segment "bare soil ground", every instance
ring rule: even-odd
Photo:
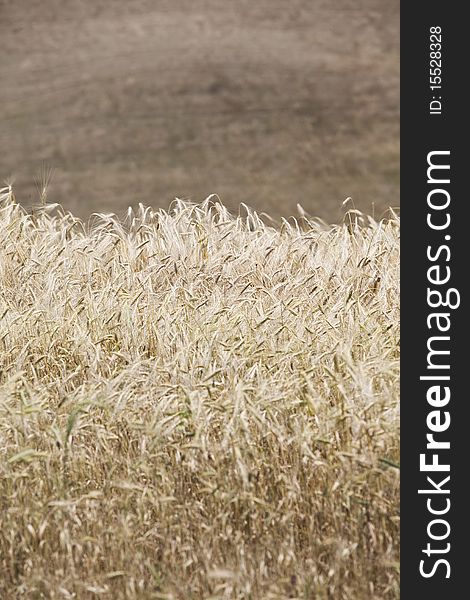
[[[122,211],[131,203],[166,207],[175,196],[199,200],[216,192],[231,209],[243,202],[276,216],[294,214],[298,202],[309,212],[334,222],[342,217],[341,202],[350,195],[358,208],[379,216],[387,206],[397,206],[399,177],[399,0],[305,0],[169,1],[85,1],[68,3],[57,0],[24,1],[0,0],[0,32],[2,44],[0,67],[1,178],[14,177],[17,197],[26,205],[37,201],[35,182],[44,164],[55,170],[49,199],[84,217],[95,211]]]

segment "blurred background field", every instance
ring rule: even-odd
[[[342,200],[351,195],[356,207],[379,218],[387,207],[399,205],[399,0],[289,0],[243,0],[115,1],[0,0],[0,31],[3,49],[0,64],[1,179],[13,178],[17,198],[27,206],[38,200],[35,181],[45,167],[54,169],[49,201],[61,203],[82,218],[94,211],[111,211],[121,214],[130,203],[167,207],[175,196],[200,201],[214,192],[234,211],[241,201],[276,217],[295,213],[298,202],[310,213],[334,222],[342,218]]]

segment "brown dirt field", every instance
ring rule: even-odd
[[[309,212],[334,222],[343,215],[342,200],[351,195],[357,208],[380,215],[387,207],[399,204],[399,0],[305,0],[169,1],[85,1],[70,3],[54,0],[21,2],[0,0],[0,29],[3,59],[0,63],[0,111],[1,133],[0,178],[14,178],[17,198],[28,205],[38,198],[35,182],[45,164],[54,171],[49,199],[84,217],[95,211],[121,212],[131,203],[167,207],[175,196],[199,201],[212,193],[218,193],[224,203],[236,210],[240,201],[276,216],[294,214],[298,202]]]

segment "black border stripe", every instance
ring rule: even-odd
[[[467,340],[468,320],[466,315],[468,267],[470,233],[468,229],[470,197],[464,187],[468,171],[467,162],[469,154],[466,142],[468,127],[465,93],[468,77],[466,46],[470,29],[463,15],[464,3],[431,1],[401,3],[401,200],[402,210],[401,317],[402,328],[401,403],[401,597],[405,599],[463,598],[468,594],[467,537],[469,527],[465,509],[469,504],[467,485],[470,481],[470,465],[468,447],[470,436],[468,409],[470,398],[464,382],[468,359]],[[439,261],[443,273],[446,265],[451,269],[450,283],[440,286],[443,293],[449,286],[459,290],[461,301],[459,309],[449,309],[451,324],[447,347],[443,341],[442,348],[450,349],[450,356],[440,356],[442,364],[451,364],[448,371],[427,371],[427,340],[437,332],[428,328],[427,317],[433,310],[427,303],[428,268],[434,264],[426,256],[428,246],[434,249],[447,244],[451,252],[450,261],[445,260],[446,254],[443,250]],[[439,451],[439,461],[450,463],[450,473],[420,471],[419,456],[426,451],[429,463],[433,451],[426,450],[427,416],[433,409],[426,396],[431,381],[420,380],[420,375],[450,375],[451,400],[441,412],[449,411],[451,421],[449,429],[434,437],[451,442],[450,450]],[[434,185],[427,182],[427,154],[436,150],[450,150],[450,184],[440,186],[449,192],[451,200],[448,210],[452,222],[445,231],[433,231],[427,224],[428,206],[427,195]],[[442,115],[429,115],[429,104],[433,93],[430,89],[430,29],[434,25],[442,28],[442,91],[434,94],[442,97]],[[428,497],[437,498],[431,506],[437,509],[447,506],[444,498],[449,497],[451,504],[449,511],[441,517],[450,524],[450,536],[441,542],[430,540],[426,529],[435,516],[429,513],[427,502]],[[449,474],[450,495],[434,495],[418,494],[418,489],[433,487],[425,483],[427,474],[439,482]],[[425,571],[429,572],[440,557],[449,561],[451,578],[446,579],[447,569],[444,564],[439,564],[433,577],[424,578],[419,573],[420,561],[425,559]],[[450,552],[426,556],[423,551],[430,542],[433,549],[443,549],[450,542]],[[435,535],[445,534],[446,526],[432,525]],[[437,215],[443,217],[446,210]]]

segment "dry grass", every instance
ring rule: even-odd
[[[87,225],[47,205],[28,216],[15,202],[10,189],[4,189],[0,201],[0,598],[219,599],[389,599],[398,597],[398,522],[399,228],[396,216],[378,223],[354,213],[345,225],[331,227],[307,218],[275,228],[264,225],[254,212],[235,219],[213,198],[197,206],[177,201],[169,212],[145,209],[122,220],[102,214]]]

